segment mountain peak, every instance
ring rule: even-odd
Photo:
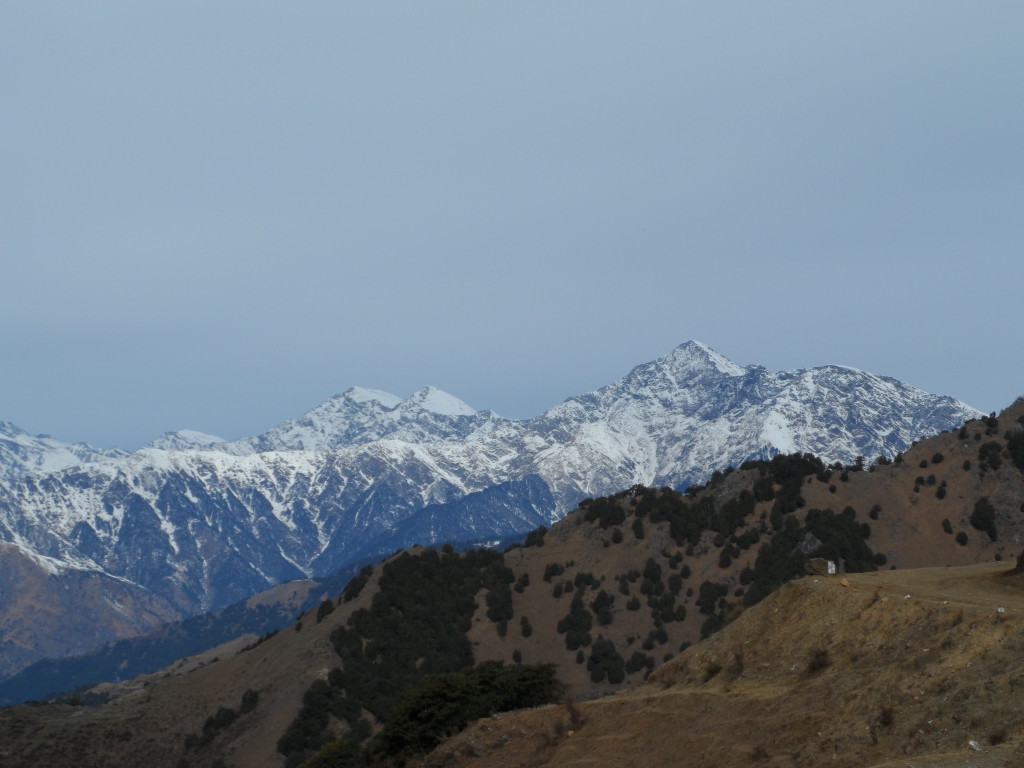
[[[448,416],[457,416],[474,415],[476,410],[456,397],[434,386],[427,386],[422,388],[409,397],[405,402],[436,414]]]
[[[370,401],[374,401],[389,409],[396,407],[402,400],[397,396],[384,391],[355,386],[347,390],[343,395],[349,400],[356,403],[364,403]]]
[[[689,366],[694,364],[711,365],[721,373],[730,376],[742,376],[748,371],[722,355],[704,343],[695,340],[691,340],[677,347],[665,358],[674,363],[678,362]]]
[[[0,420],[0,432],[10,435],[25,434],[25,432],[12,422]]]
[[[175,431],[167,432],[149,443],[146,447],[163,450],[202,450],[226,442],[223,438],[194,430],[186,429]]]

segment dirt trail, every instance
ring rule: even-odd
[[[851,574],[841,577],[823,577],[830,579],[846,579],[849,588],[886,593],[891,596],[958,606],[973,606],[998,610],[1001,606],[1006,613],[1024,615],[1024,576],[1006,576],[1012,567],[1006,563],[998,562],[953,568],[927,568],[908,570],[896,570]]]
[[[1014,747],[1007,745],[1001,745],[994,747],[987,747],[967,753],[926,755],[915,757],[911,759],[904,758],[870,766],[870,768],[1000,768],[1017,765]]]

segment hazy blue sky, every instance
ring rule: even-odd
[[[509,417],[530,417],[567,397],[610,382],[689,338],[701,340],[737,362],[779,369],[841,363],[886,375],[994,411],[1024,392],[1021,300],[1024,288],[1024,4],[1008,2],[413,2],[6,2],[0,3],[0,419],[64,439],[135,448],[168,429],[193,428],[232,438],[260,432],[355,384],[407,394],[428,383]]]

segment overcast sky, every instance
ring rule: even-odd
[[[603,386],[688,339],[699,339],[739,363],[784,369],[846,363],[992,411],[1024,393],[1021,309],[1024,275],[1024,4],[1007,2],[451,2],[6,2],[0,8],[0,418],[66,440],[135,449],[167,430],[192,428],[231,438],[258,433],[356,384],[406,395],[429,383],[508,417],[530,417],[572,395]]]

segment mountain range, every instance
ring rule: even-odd
[[[0,588],[0,675],[10,675],[38,658],[82,652],[83,646],[142,632],[175,618],[221,608],[281,582],[330,572],[417,542],[490,543],[556,521],[582,499],[636,485],[682,487],[707,480],[715,470],[780,453],[811,452],[830,462],[895,455],[920,437],[955,427],[979,413],[957,400],[928,394],[896,380],[838,366],[779,372],[735,364],[702,343],[688,342],[597,391],[571,398],[530,420],[513,420],[475,409],[437,388],[425,387],[408,398],[356,387],[258,436],[228,442],[196,431],[169,432],[138,452],[104,451],[29,435],[5,422],[0,427],[0,568],[12,575]]]
[[[506,550],[411,547],[365,568],[340,591],[273,635],[243,637],[135,680],[0,710],[0,763],[14,767],[38,765],[266,766],[405,765],[635,765],[904,766],[1017,765],[1024,722],[1017,705],[1024,592],[1018,557],[1024,536],[1024,406],[1022,399],[998,416],[984,417],[919,442],[891,459],[831,468],[809,454],[778,455],[724,470],[685,492],[639,486],[581,502],[577,509]],[[561,704],[482,718],[449,741],[442,740],[482,714],[454,722],[473,681],[503,662],[506,675],[522,684],[551,666],[571,697]],[[408,716],[408,702],[429,703]]]

